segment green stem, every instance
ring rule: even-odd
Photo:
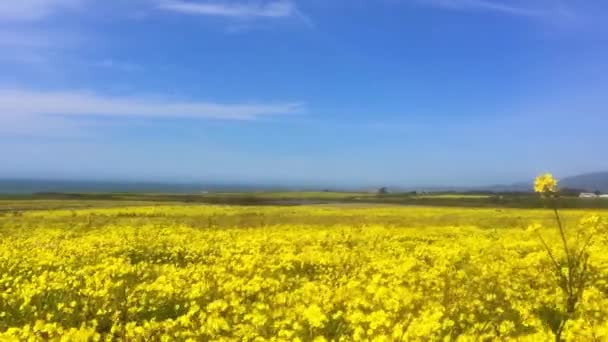
[[[560,342],[562,341],[561,336],[567,322],[567,318],[565,318],[565,319],[561,321],[557,331],[555,335],[555,340],[556,342]]]
[[[571,259],[570,254],[570,250],[568,246],[562,221],[558,211],[556,203],[554,199],[553,204],[553,211],[557,221],[561,238],[566,255],[568,260],[569,266]]]
[[[556,270],[560,275],[560,266],[557,260],[555,259],[551,250],[545,241],[539,233],[536,233],[536,234],[543,245],[549,256],[551,260],[556,268]]]

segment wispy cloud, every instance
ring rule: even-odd
[[[69,31],[58,31],[54,29],[24,28],[20,27],[14,28],[0,28],[0,68],[4,71],[0,73],[0,79],[2,79],[2,74],[9,74],[14,66],[26,66],[32,71],[57,73],[59,65],[65,64],[65,53],[82,44],[83,41],[78,33]]]
[[[20,31],[14,30],[5,30],[0,30],[0,47],[9,48],[38,48],[43,47],[45,48],[52,44],[51,40],[47,39],[46,35],[38,33],[29,32],[21,30]]]
[[[233,18],[245,19],[260,18],[283,18],[295,15],[299,12],[293,2],[285,0],[281,0],[261,3],[261,2],[230,3],[225,1],[205,2],[200,2],[177,0],[163,0],[159,6],[162,9],[187,14]]]
[[[80,5],[83,0],[4,0],[0,2],[0,20],[13,21],[33,21],[45,18],[59,11],[57,10],[74,8]]]
[[[536,2],[537,7],[530,6],[530,2],[491,0],[416,0],[420,3],[453,10],[467,10],[488,11],[497,12],[509,15],[535,17],[558,13],[564,10],[551,5],[555,5],[554,1],[544,2]]]
[[[30,115],[19,115],[12,116],[0,114],[0,137],[23,137],[21,136],[32,137],[61,138],[82,138],[86,137],[85,124],[61,117],[53,117]]]
[[[75,32],[59,31],[52,29],[34,29],[12,28],[0,28],[0,47],[4,48],[19,49],[39,49],[64,48],[75,45],[81,41],[81,38]]]
[[[303,103],[239,104],[222,104],[209,102],[189,101],[175,101],[165,100],[153,97],[140,96],[122,97],[106,96],[89,92],[77,91],[48,92],[18,89],[0,89],[0,119],[12,117],[37,115],[42,116],[57,115],[65,117],[102,116],[113,117],[175,118],[189,118],[235,120],[253,120],[266,116],[285,115],[299,113],[303,108]]]
[[[120,71],[129,72],[141,71],[143,68],[141,65],[133,63],[112,59],[104,59],[90,64],[91,66],[99,68],[108,69],[112,69]]]

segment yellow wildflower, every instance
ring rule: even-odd
[[[303,314],[306,319],[312,327],[322,327],[324,322],[328,319],[327,318],[326,316],[322,311],[316,304],[312,304],[305,310]]]
[[[557,193],[557,181],[551,173],[540,174],[535,180],[534,187],[535,192],[545,194]]]

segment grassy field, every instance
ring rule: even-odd
[[[238,197],[249,196],[264,199],[270,199],[274,200],[289,199],[316,200],[345,200],[354,198],[371,197],[376,195],[375,193],[355,192],[333,192],[329,191],[325,192],[321,191],[285,191],[281,192],[253,192],[245,193],[241,192],[227,193],[226,192],[202,194],[203,197],[220,197],[224,196],[231,197]]]
[[[144,194],[132,193],[44,193],[25,195],[6,195],[0,196],[0,211],[15,210],[56,209],[64,206],[72,208],[89,207],[128,206],[142,204],[174,204],[179,203],[192,204],[197,203],[206,204],[245,205],[252,206],[269,205],[274,206],[278,205],[289,206],[319,204],[383,204],[417,206],[463,207],[510,208],[544,208],[547,204],[536,195],[528,193],[507,193],[499,194],[477,193],[434,193],[424,194],[402,193],[379,194],[362,192],[285,191],[281,192],[216,192],[193,194],[178,194],[148,193]],[[562,196],[559,201],[560,207],[567,208],[594,209],[608,209],[608,199],[581,199],[574,196]]]
[[[0,216],[3,213],[13,213],[21,211],[40,210],[72,209],[95,208],[140,206],[149,205],[149,201],[110,200],[68,200],[46,199],[33,200],[28,198],[22,200],[8,199],[0,199]]]
[[[443,199],[487,199],[493,197],[493,195],[485,194],[424,194],[422,195],[416,195],[416,198]]]
[[[62,206],[57,202],[18,202],[35,210],[0,212],[0,340],[130,340],[134,341],[211,340],[343,341],[358,340],[394,341],[425,340],[552,340],[564,305],[557,274],[551,271],[551,261],[537,236],[525,228],[534,223],[541,225],[540,233],[559,259],[559,240],[551,210],[537,209],[411,207],[403,206],[249,206],[164,204],[117,206],[118,201],[88,203],[96,208],[79,208],[79,202],[64,202],[64,209],[40,210]],[[606,231],[602,231],[590,247],[590,277],[574,314],[568,317],[562,338],[571,341],[608,339],[608,261]],[[590,210],[563,210],[563,220],[573,241],[588,234]],[[598,218],[608,216],[608,211],[594,211]],[[4,201],[0,205],[7,207],[18,205]]]

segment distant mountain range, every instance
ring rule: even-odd
[[[608,172],[598,172],[594,173],[590,173],[565,178],[560,180],[560,187],[565,188],[578,189],[585,190],[590,192],[599,191],[603,193],[608,193]]]
[[[561,189],[566,189],[591,192],[598,191],[602,193],[608,193],[608,172],[596,172],[567,177],[559,180],[559,185]],[[437,187],[415,188],[390,188],[399,190],[410,191],[415,190],[433,192],[493,192],[497,193],[506,192],[529,192],[533,191],[533,182],[523,182],[511,184],[495,185],[475,187]]]
[[[568,189],[592,192],[599,191],[603,193],[608,193],[608,172],[596,172],[594,173],[588,173],[559,179],[559,187],[562,189]],[[482,190],[496,192],[527,192],[533,190],[533,182],[528,183],[519,183],[508,185],[497,185],[479,188],[478,190]]]
[[[260,184],[210,183],[178,183],[107,181],[76,181],[54,180],[0,180],[0,194],[26,194],[50,192],[70,192],[75,193],[80,192],[97,193],[119,192],[142,193],[199,193],[207,191],[214,192],[268,191],[310,190],[315,191],[321,189],[310,186],[303,187]],[[529,192],[533,190],[533,183],[518,183],[507,185],[497,185],[474,187],[452,187],[448,186],[426,187],[389,187],[389,191],[396,192],[418,191],[439,192]],[[608,172],[597,172],[567,177],[560,180],[560,187],[583,191],[608,193]]]

